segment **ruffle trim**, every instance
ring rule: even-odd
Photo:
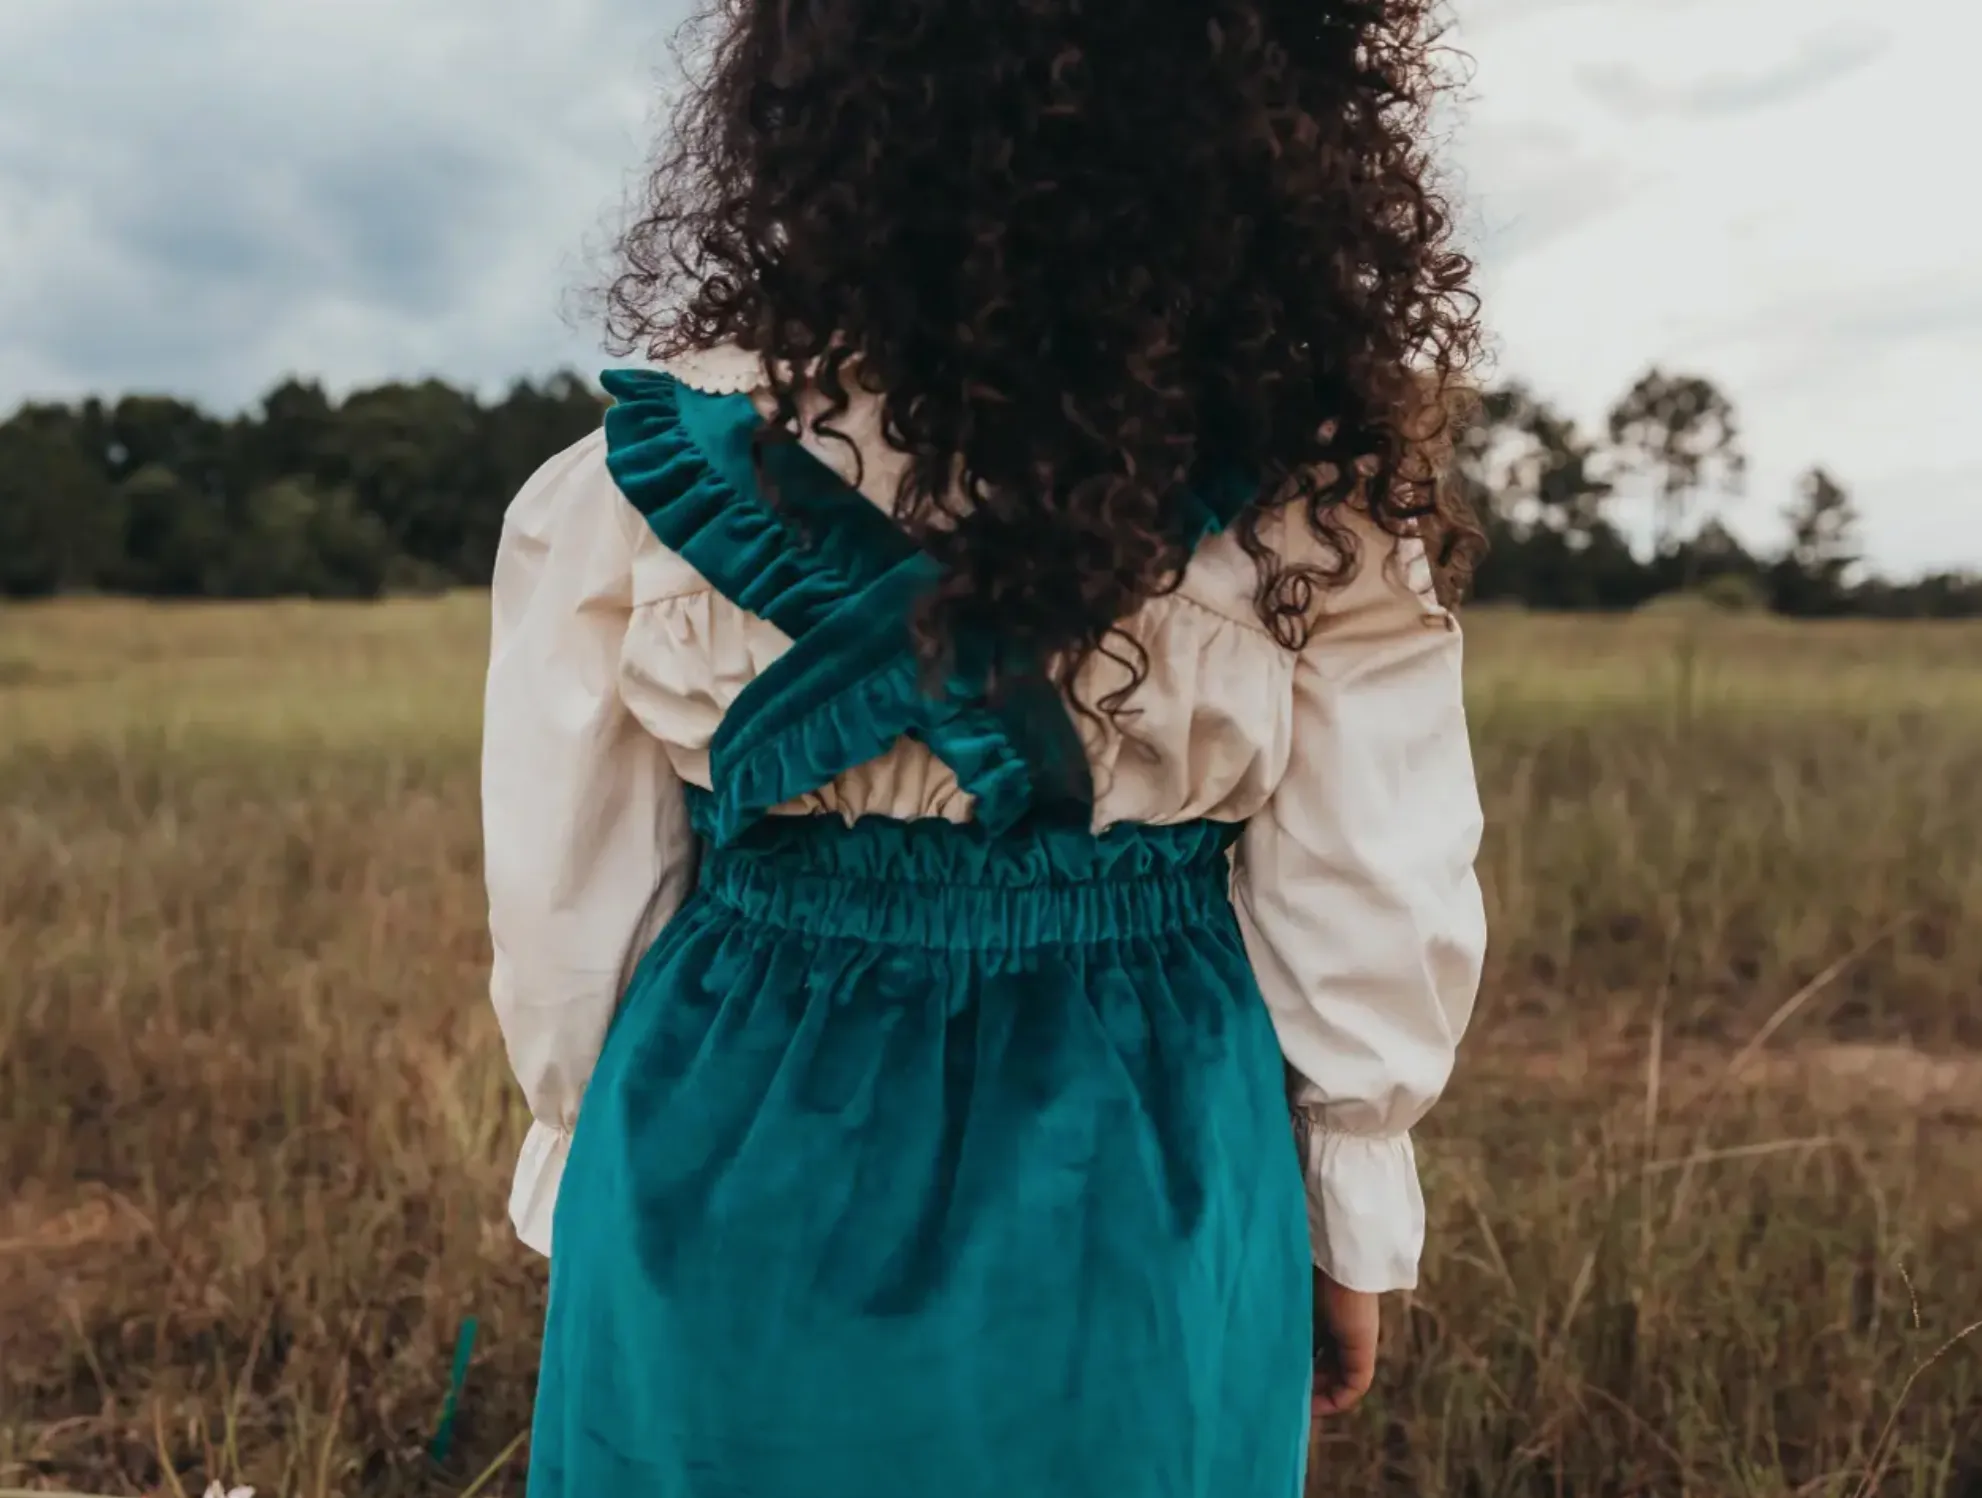
[[[661,368],[689,388],[710,394],[752,394],[770,388],[762,357],[733,344],[722,345],[687,352],[665,362]]]
[[[961,680],[935,699],[923,691],[907,630],[916,593],[934,583],[933,563],[883,514],[801,447],[777,443],[762,450],[763,467],[781,502],[776,510],[757,493],[753,439],[760,417],[746,395],[706,395],[661,372],[608,370],[601,382],[617,403],[606,414],[609,472],[658,537],[737,606],[774,624],[793,641],[792,647],[736,699],[710,747],[718,810],[709,832],[719,844],[730,841],[770,811],[883,754],[903,734],[918,738],[955,773],[960,786],[974,798],[976,819],[994,831],[1012,827],[1042,799],[1093,805],[1078,736],[1057,696],[990,708]]]
[[[552,1251],[553,1224],[556,1202],[571,1142],[572,1132],[535,1120],[527,1132],[515,1171],[508,1207],[511,1220],[520,1241],[539,1254],[549,1256]]]
[[[741,608],[770,622],[795,641],[806,634],[851,593],[863,589],[891,564],[875,547],[886,539],[870,529],[829,524],[801,548],[784,518],[755,494],[751,436],[758,421],[754,405],[743,395],[709,395],[686,388],[669,375],[640,370],[613,370],[601,375],[601,384],[616,402],[605,414],[608,470],[624,496],[639,510],[656,537]],[[901,535],[886,518],[866,507],[885,530]]]
[[[1411,1137],[1407,1132],[1373,1135],[1329,1129],[1305,1109],[1296,1119],[1302,1125],[1308,1215],[1313,1259],[1320,1271],[1345,1288],[1374,1293],[1415,1288],[1426,1232],[1426,1210]]]
[[[920,739],[943,761],[974,800],[974,820],[991,831],[1004,831],[1022,818],[1033,802],[1034,782],[1029,766],[1009,741],[994,715],[980,709],[949,707],[928,698],[919,687],[914,660],[897,657],[828,696],[818,698],[773,731],[725,742],[720,734],[712,762],[712,779],[719,789],[707,831],[718,847],[730,842],[774,809],[885,753],[904,734]],[[753,731],[761,720],[732,718]]]
[[[701,863],[698,886],[704,896],[777,928],[929,949],[1017,952],[1049,946],[1162,939],[1209,924],[1229,932],[1229,851],[1240,825],[1202,821],[1165,826],[1119,826],[1097,835],[1084,828],[1035,823],[1001,836],[978,824],[868,816],[848,823],[827,817],[770,817],[728,848],[710,852]],[[705,831],[714,797],[695,789],[688,797],[692,824]]]
[[[1229,879],[1229,854],[1243,832],[1243,823],[1204,818],[1164,824],[1118,823],[1098,833],[1083,827],[1036,823],[1011,836],[996,836],[980,823],[871,813],[848,822],[824,816],[776,816],[765,819],[720,856],[733,869],[759,862],[838,885],[908,880],[915,885],[955,884],[978,889],[1026,889],[1074,883],[1146,881],[1210,867]],[[692,828],[707,841],[716,797],[701,786],[688,786],[685,793]]]

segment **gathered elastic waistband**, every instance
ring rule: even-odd
[[[769,817],[733,844],[704,853],[698,892],[756,923],[899,945],[971,949],[1095,943],[1161,934],[1230,918],[1230,848],[1238,832],[1234,825],[1201,821],[1164,828],[1121,824],[1100,834],[1060,826],[1019,830],[994,837],[969,824],[866,818],[850,825],[830,816]]]

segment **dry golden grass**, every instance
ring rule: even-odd
[[[1365,1409],[1319,1433],[1315,1490],[1343,1494],[1982,1495],[1982,1354],[1956,1337],[1982,1308],[1982,631],[1951,627],[1810,627],[1674,616],[1592,621],[1481,615],[1472,625],[1476,739],[1492,825],[1484,862],[1497,937],[1480,1019],[1450,1098],[1421,1137],[1434,1229],[1423,1289],[1392,1304],[1382,1385]],[[474,775],[482,604],[464,598],[370,608],[62,606],[0,615],[0,1489],[199,1494],[215,1478],[278,1495],[519,1494],[544,1272],[511,1238],[500,1212],[521,1120],[486,1006]],[[460,1326],[480,1324],[451,1454],[428,1459]]]

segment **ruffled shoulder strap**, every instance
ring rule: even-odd
[[[808,453],[787,443],[765,448],[764,459],[785,508],[782,514],[758,492],[753,446],[760,417],[749,394],[699,392],[667,373],[615,369],[600,377],[615,403],[605,414],[608,470],[624,496],[640,511],[656,537],[738,606],[771,622],[795,641],[808,633],[836,604],[915,551],[908,538],[871,504],[849,505],[841,481]],[[802,546],[793,524],[806,532]]]
[[[616,401],[605,418],[609,471],[659,539],[738,606],[776,625],[793,642],[787,652],[748,685],[729,709],[710,748],[715,807],[708,819],[716,841],[728,841],[771,810],[883,754],[903,735],[923,741],[974,798],[977,821],[997,833],[1028,817],[1089,820],[1094,796],[1085,751],[1064,698],[991,639],[959,640],[952,676],[933,691],[923,680],[910,630],[916,604],[941,581],[937,566],[893,521],[810,451],[789,441],[758,442],[762,421],[752,394],[764,383],[756,356],[718,350],[676,372],[609,370],[601,381]],[[1191,546],[1230,523],[1254,492],[1237,474],[1210,470],[1191,492],[1186,522]],[[990,703],[983,685],[993,675],[1024,683]],[[774,506],[759,487],[760,471],[777,493]]]
[[[1084,752],[1063,700],[1049,689],[1020,690],[994,707],[962,671],[935,693],[924,690],[909,630],[915,603],[939,578],[935,565],[891,520],[812,454],[792,442],[756,443],[762,420],[749,394],[697,391],[669,372],[608,371],[601,380],[616,402],[605,416],[609,471],[659,539],[738,606],[773,623],[793,641],[791,648],[747,686],[727,712],[710,751],[715,804],[709,819],[713,838],[727,842],[774,808],[884,753],[903,734],[923,740],[975,798],[977,819],[995,833],[1032,813],[1087,816],[1093,801]],[[959,655],[987,668],[996,642],[971,642]],[[779,498],[771,505],[756,482],[759,462]]]

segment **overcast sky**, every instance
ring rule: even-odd
[[[678,0],[0,0],[0,410],[25,397],[154,389],[239,409],[289,371],[349,385],[428,373],[489,386],[566,364],[596,370],[598,340],[569,294],[594,274],[628,180],[646,153]],[[1874,560],[1893,572],[1982,563],[1982,379],[1982,177],[1974,63],[1982,33],[1977,0],[1458,0],[1459,40],[1477,64],[1453,146],[1502,376],[1517,376],[1592,422],[1647,364],[1704,373],[1727,388],[1743,417],[1754,469],[1731,518],[1744,535],[1767,542],[1799,470],[1822,462],[1860,497]]]

